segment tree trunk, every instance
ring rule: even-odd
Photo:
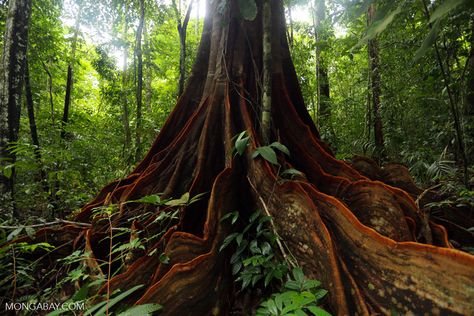
[[[466,120],[465,126],[466,132],[466,147],[468,150],[467,155],[467,159],[470,163],[474,161],[474,98],[474,13],[471,17],[471,33],[470,48],[469,59],[467,69],[466,86],[465,109],[465,114]]]
[[[282,1],[273,0],[272,5],[272,96],[270,141],[278,141],[289,148],[291,156],[277,154],[280,167],[297,169],[305,175],[292,180],[279,177],[280,168],[259,157],[252,159],[252,153],[264,143],[259,131],[261,110],[259,100],[263,59],[262,1],[257,1],[259,12],[255,21],[242,21],[236,0],[223,13],[218,10],[220,1],[209,1],[199,52],[186,88],[146,156],[129,176],[106,186],[97,197],[76,215],[76,221],[90,224],[72,224],[54,229],[44,229],[37,232],[36,239],[58,244],[71,239],[75,242],[64,244],[57,256],[64,256],[76,249],[85,249],[90,254],[85,264],[96,275],[114,275],[98,292],[111,293],[119,288],[124,290],[143,283],[129,303],[158,303],[164,306],[161,315],[230,315],[238,303],[238,295],[230,269],[230,252],[218,250],[231,230],[230,223],[219,220],[228,212],[237,211],[243,219],[256,210],[265,208],[272,215],[277,233],[309,277],[319,279],[329,291],[327,306],[335,315],[404,314],[471,314],[473,309],[474,257],[451,248],[444,228],[432,222],[426,227],[422,214],[413,200],[406,192],[378,181],[369,180],[343,161],[336,160],[326,149],[305,106],[291,59],[286,36]],[[123,272],[99,263],[117,258],[110,250],[109,240],[104,241],[118,226],[131,229],[128,237],[120,230],[122,240],[139,237],[143,240],[145,249],[135,257]],[[132,201],[151,194],[162,194],[161,198],[179,197],[187,192],[192,196],[206,192],[211,193],[196,203],[180,207],[162,207]],[[153,238],[163,230],[156,222],[157,217],[176,210],[180,215],[159,239]],[[243,156],[233,155],[234,136],[245,130],[250,140]],[[117,207],[109,221],[94,211],[103,207]],[[161,263],[159,253],[164,253],[170,260],[166,263]],[[250,313],[254,307],[247,303],[245,312]],[[423,244],[433,238],[433,245]]]
[[[26,105],[29,119],[30,133],[33,145],[35,146],[34,151],[35,159],[38,165],[39,169],[40,181],[43,189],[46,193],[50,191],[47,184],[47,178],[45,170],[43,165],[40,144],[39,140],[34,112],[34,104],[30,81],[28,60],[29,59],[25,58],[25,73],[24,77],[25,83],[25,87]]]
[[[149,32],[145,22],[143,31],[144,33],[144,57],[145,63],[144,61],[145,77],[145,106],[148,112],[151,112],[152,108],[151,109],[152,99],[152,70],[153,64],[151,56],[151,51],[149,39]]]
[[[28,38],[29,20],[31,12],[31,0],[10,0],[5,28],[4,44],[1,64],[0,93],[0,169],[3,169],[6,165],[15,163],[15,155],[7,149],[9,143],[17,141],[20,124],[21,97],[23,88],[26,54],[27,50]],[[13,167],[10,177],[5,176],[6,171],[2,170],[0,174],[0,203],[4,205],[13,200],[14,190],[13,192],[15,172]]]
[[[261,136],[263,144],[269,144],[270,138],[271,123],[272,91],[272,48],[271,31],[272,27],[271,20],[271,7],[270,0],[263,0],[262,16],[263,41],[262,46],[263,71],[262,94]]]
[[[125,3],[124,23],[123,38],[124,45],[123,52],[123,57],[122,80],[122,92],[121,90],[122,100],[121,104],[122,106],[122,121],[124,132],[124,140],[123,155],[126,161],[130,163],[131,161],[131,155],[130,151],[131,145],[131,140],[130,121],[129,117],[128,94],[128,89],[127,85],[128,79],[127,72],[128,64],[127,66],[128,58],[128,48],[127,44],[128,24],[126,20],[128,13],[128,5],[129,4]]]
[[[179,75],[178,92],[178,96],[181,96],[184,90],[185,81],[186,77],[186,38],[187,28],[191,13],[192,9],[193,0],[190,2],[183,20],[181,20],[181,1],[179,4],[179,8],[175,1],[177,0],[173,0],[173,6],[178,23],[177,27],[180,41],[180,53],[179,68],[180,72]]]
[[[368,46],[369,62],[371,85],[374,127],[375,156],[378,161],[382,160],[384,156],[384,142],[381,109],[381,81],[380,77],[378,43],[377,39],[373,38],[368,41]],[[368,11],[368,19],[370,25],[375,17],[375,4],[370,4]]]
[[[61,139],[66,139],[66,132],[65,127],[69,120],[69,115],[71,104],[71,97],[73,86],[73,65],[75,61],[75,57],[77,46],[77,42],[79,33],[79,29],[81,21],[82,6],[80,6],[76,19],[74,30],[74,34],[72,39],[71,50],[71,55],[69,56],[69,60],[67,70],[67,77],[65,91],[65,96],[64,103],[63,114],[61,122],[61,134],[60,132]]]
[[[49,99],[51,114],[51,121],[53,129],[55,128],[55,115],[54,102],[52,88],[53,90],[53,79],[51,73],[48,68],[44,62],[42,62],[43,68],[47,74],[48,76],[48,85]]]
[[[135,52],[137,59],[137,76],[136,99],[136,118],[135,141],[135,161],[139,161],[141,157],[141,140],[142,118],[142,109],[143,77],[143,66],[142,41],[142,33],[144,24],[145,14],[145,7],[144,0],[140,0],[140,15],[139,24],[137,28],[136,41],[136,47]]]
[[[321,46],[322,42],[327,40],[326,35],[325,37],[322,23],[326,20],[326,9],[325,0],[315,0],[314,6],[315,10],[313,18],[316,45],[315,52],[316,65],[317,99],[317,104],[319,116],[318,121],[319,127],[327,132],[331,132],[329,121],[331,111],[329,102],[330,96],[330,91],[327,67],[326,63],[322,60],[321,53]]]

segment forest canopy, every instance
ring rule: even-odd
[[[474,249],[474,5],[468,0],[399,0],[395,1],[303,0],[140,1],[116,0],[0,0],[0,28],[3,46],[0,116],[0,167],[1,303],[86,302],[89,315],[116,314],[210,315],[249,314],[265,315],[390,314],[468,314],[473,311]]]

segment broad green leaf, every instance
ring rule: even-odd
[[[153,195],[149,195],[141,198],[137,200],[129,201],[131,202],[142,203],[153,204],[157,205],[162,204],[161,198],[160,195],[155,194]]]
[[[330,316],[332,315],[323,309],[319,307],[315,306],[307,306],[307,308],[313,315],[318,316]]]
[[[270,147],[277,149],[282,152],[289,156],[290,156],[290,152],[288,148],[284,145],[278,142],[272,142],[274,143],[270,144]]]
[[[432,23],[448,14],[454,9],[458,6],[462,4],[467,2],[467,0],[445,0],[435,9],[430,18],[430,23]]]
[[[292,272],[293,276],[296,282],[297,281],[299,283],[303,283],[303,282],[305,279],[304,273],[300,267],[297,267],[292,270]]]
[[[235,149],[239,155],[242,155],[247,147],[249,142],[250,137],[249,136],[245,136],[247,135],[246,131],[243,131],[243,132],[239,134],[235,142],[235,146],[234,144]]]
[[[376,18],[366,31],[366,35],[351,49],[353,50],[362,45],[367,41],[374,38],[379,34],[385,30],[392,22],[397,15],[401,12],[401,5],[397,6],[394,10],[390,10],[396,3],[393,1],[387,4],[386,6],[381,8],[377,14]]]
[[[134,287],[122,293],[121,293],[114,297],[109,300],[108,304],[108,308],[109,310],[115,305],[134,292],[144,286],[142,284],[140,285],[134,286]],[[106,304],[95,313],[95,316],[101,316],[105,314],[107,309],[107,302],[102,302]],[[85,316],[86,315],[90,315],[91,314],[86,312]]]
[[[250,21],[254,20],[256,18],[257,14],[257,6],[255,0],[238,0],[237,2],[239,6],[239,10],[243,19]]]
[[[162,306],[158,304],[153,304],[149,303],[151,304],[146,304],[134,306],[119,314],[117,315],[120,316],[138,316],[152,315],[153,313],[154,312],[159,310],[162,309]]]
[[[440,28],[440,20],[437,20],[432,26],[432,27],[429,33],[424,40],[421,46],[415,53],[415,55],[413,59],[414,62],[418,61],[436,41]]]
[[[261,146],[263,147],[258,147],[252,155],[252,158],[256,158],[259,155],[269,162],[275,165],[278,165],[277,157],[275,152],[272,147],[266,146]]]
[[[19,235],[24,228],[25,227],[19,227],[17,228],[10,233],[7,237],[7,241],[9,241],[13,239]]]
[[[229,235],[224,239],[224,240],[219,250],[220,251],[221,251],[229,245],[232,241],[239,233],[233,233]]]

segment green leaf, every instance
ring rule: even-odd
[[[7,241],[8,241],[12,240],[19,235],[24,228],[25,227],[19,227],[17,228],[10,233],[7,237]]]
[[[277,157],[275,152],[272,147],[266,146],[261,146],[263,147],[258,147],[252,155],[252,158],[255,158],[259,156],[259,155],[269,162],[275,165],[278,165]]]
[[[297,267],[292,270],[292,273],[295,280],[296,281],[301,284],[305,279],[304,273],[300,267]]]
[[[159,195],[155,194],[153,195],[151,195],[145,196],[137,200],[130,201],[128,202],[144,203],[158,205],[162,204],[161,198]]]
[[[435,9],[430,18],[430,23],[432,23],[437,20],[443,17],[447,14],[448,14],[454,9],[458,6],[468,1],[464,0],[445,0]]]
[[[250,21],[254,20],[256,18],[257,14],[257,6],[255,0],[238,0],[237,2],[238,4],[240,13],[243,19]]]
[[[290,152],[288,148],[284,145],[278,142],[274,142],[268,146],[277,149],[287,155],[290,156]]]
[[[3,175],[7,178],[9,179],[12,175],[14,166],[14,164],[8,164],[10,165],[6,165],[3,169]]]
[[[243,154],[249,143],[249,141],[250,137],[248,136],[247,135],[246,131],[243,131],[243,132],[239,134],[235,142],[234,146],[236,151],[240,156],[243,155]]]
[[[165,205],[170,206],[180,206],[187,205],[189,202],[190,195],[189,192],[185,192],[179,199],[174,199],[166,202]]]
[[[313,315],[318,316],[330,316],[332,315],[323,309],[319,307],[315,306],[307,306],[307,308]]]
[[[121,301],[128,296],[142,287],[144,286],[142,285],[138,285],[120,294],[109,300],[108,305],[108,309],[109,309]],[[95,316],[99,316],[104,315],[107,309],[107,302],[102,302],[105,303],[104,306],[95,313]],[[89,310],[85,315],[90,315],[90,314]]]
[[[225,238],[219,250],[220,251],[221,251],[225,248],[231,243],[234,238],[235,238],[240,234],[236,232],[229,235]]]
[[[367,30],[365,36],[351,49],[353,50],[358,47],[362,45],[367,41],[374,38],[379,34],[385,30],[392,22],[397,15],[401,12],[401,8],[402,4],[396,7],[395,9],[391,10],[396,3],[395,1],[391,1],[385,6],[378,10],[376,17],[372,23]]]
[[[413,59],[414,62],[418,61],[436,41],[440,28],[440,20],[437,20],[432,26],[431,30],[425,38],[421,46],[415,53],[415,55]]]
[[[261,246],[261,250],[263,255],[266,255],[271,253],[272,252],[272,248],[270,244],[267,242],[263,242]]]
[[[293,168],[291,168],[284,170],[281,174],[281,176],[285,178],[285,177],[288,178],[292,179],[294,176],[298,176],[303,175],[303,173]]]
[[[162,264],[169,264],[170,260],[170,259],[165,253],[161,253],[163,254],[160,254],[159,259]]]
[[[239,216],[239,213],[236,211],[232,211],[234,212],[230,212],[226,214],[226,215],[222,217],[220,221],[223,221],[227,219],[232,217],[231,221],[231,225],[233,225],[237,220]]]
[[[72,301],[76,302],[85,300],[87,297],[89,289],[89,283],[86,283],[76,292],[72,298]]]
[[[150,303],[151,304],[146,304],[134,306],[119,314],[117,315],[120,316],[135,316],[139,315],[142,316],[148,315],[152,315],[152,313],[161,309],[162,309],[162,306],[158,304],[154,304]]]
[[[35,230],[31,227],[25,227],[25,230],[28,236],[28,237],[33,238],[35,234]]]
[[[232,265],[232,275],[235,275],[241,270],[242,266],[242,262],[240,261],[238,261]]]

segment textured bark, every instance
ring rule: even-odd
[[[29,20],[31,12],[31,0],[9,0],[7,19],[5,27],[4,44],[1,64],[0,93],[0,168],[15,161],[15,155],[11,153],[7,150],[8,143],[17,141],[20,124],[21,96],[24,82],[23,77],[25,69],[25,62],[27,49],[28,37]],[[0,175],[0,195],[10,195],[8,199],[13,198],[14,170],[9,178],[4,176],[2,172]]]
[[[139,161],[141,157],[141,138],[142,112],[143,78],[143,64],[142,41],[142,35],[145,19],[145,5],[144,0],[140,0],[139,4],[140,15],[139,24],[137,28],[136,39],[136,47],[135,52],[137,60],[137,75],[136,98],[136,115],[135,138],[135,161]]]
[[[262,99],[261,134],[262,140],[264,144],[269,144],[271,124],[272,90],[272,54],[271,27],[272,29],[271,20],[271,5],[270,0],[263,0],[262,17],[263,41],[262,45],[263,71],[262,94]]]
[[[164,305],[161,315],[230,315],[236,303],[236,292],[229,269],[230,252],[217,251],[232,227],[220,218],[229,211],[238,211],[244,217],[263,206],[271,213],[278,233],[307,275],[319,279],[329,291],[327,306],[335,315],[376,314],[390,315],[394,311],[403,314],[464,315],[474,311],[474,257],[450,247],[444,227],[434,224],[425,225],[424,218],[413,199],[405,191],[368,178],[346,163],[338,160],[326,149],[305,107],[289,52],[286,36],[282,1],[272,1],[272,97],[270,141],[277,140],[289,148],[292,157],[278,155],[279,162],[284,168],[293,167],[305,174],[293,180],[281,180],[277,167],[260,158],[251,159],[252,152],[263,143],[260,131],[259,82],[263,67],[262,48],[262,17],[259,13],[255,21],[243,21],[239,18],[237,2],[231,0],[229,10],[221,14],[217,8],[219,2],[210,0],[198,55],[186,89],[146,156],[129,176],[108,185],[76,215],[76,222],[90,222],[91,226],[72,225],[39,231],[35,237],[56,244],[74,240],[52,256],[63,256],[75,249],[86,249],[91,255],[84,264],[97,275],[109,273],[98,264],[111,258],[104,237],[111,233],[110,226],[131,228],[132,233],[123,240],[139,235],[144,241],[161,230],[153,221],[162,213],[174,209],[127,202],[150,194],[163,193],[163,197],[178,197],[188,191],[191,196],[209,191],[207,198],[178,209],[180,216],[159,240],[148,240],[142,253],[136,255],[124,271],[113,277],[100,291],[104,292],[130,288],[138,284],[145,284],[129,302],[138,304],[154,302]],[[233,156],[233,136],[246,130],[251,139],[244,156]],[[94,215],[95,208],[115,203],[119,207],[109,223]],[[168,264],[161,263],[159,255],[162,251],[171,259]],[[261,13],[262,1],[257,1]],[[433,244],[422,243],[432,240]]]
[[[381,113],[381,82],[379,64],[378,40],[374,38],[368,41],[369,66],[370,70],[370,76],[371,86],[373,119],[375,148],[376,148],[375,157],[379,160],[383,159],[384,146],[383,127]],[[370,4],[368,11],[368,20],[371,24],[375,16],[375,4]]]

